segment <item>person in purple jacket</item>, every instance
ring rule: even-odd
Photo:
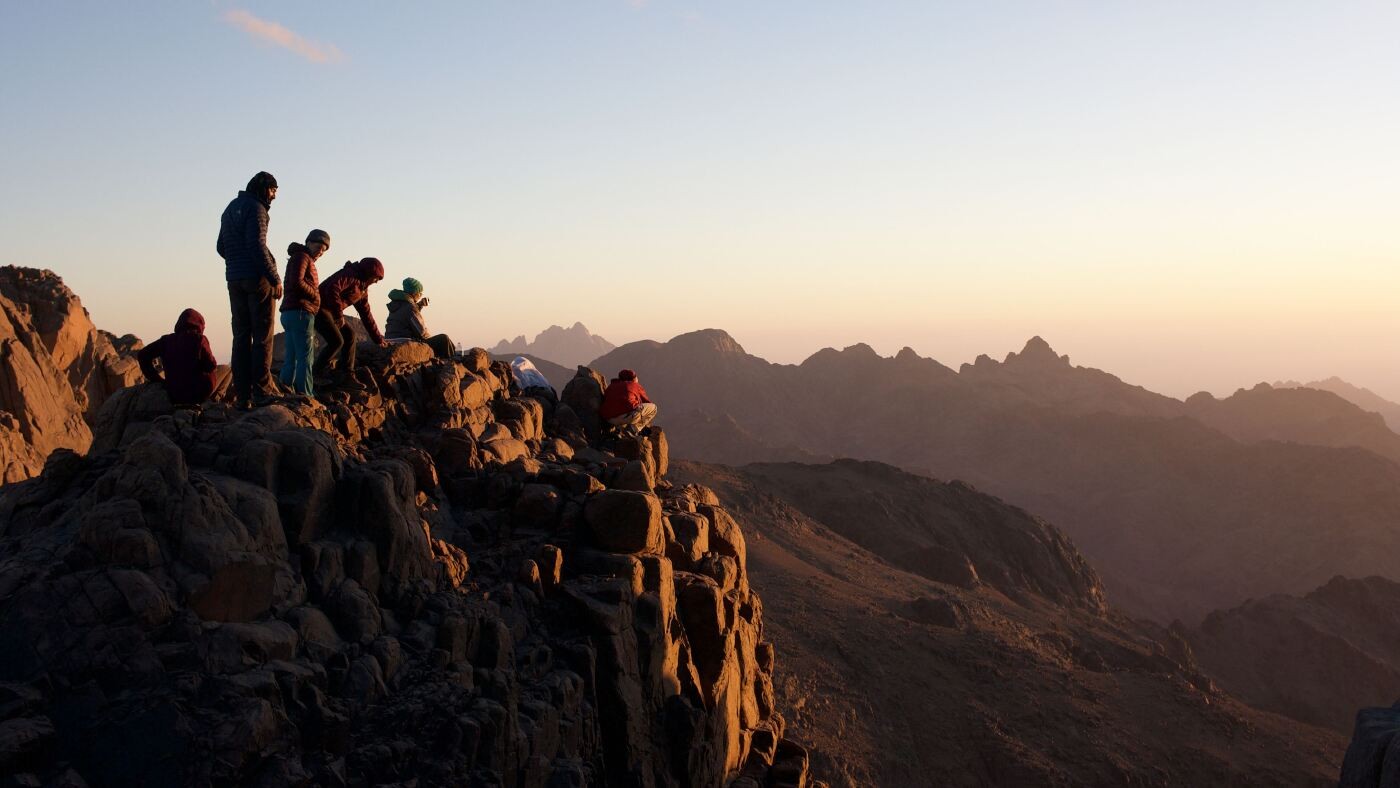
[[[148,381],[162,383],[173,403],[179,405],[195,405],[206,401],[216,386],[215,371],[217,363],[204,332],[205,320],[199,312],[191,308],[180,313],[173,333],[167,334],[138,351],[138,362]],[[158,359],[162,367],[157,369],[154,362]]]

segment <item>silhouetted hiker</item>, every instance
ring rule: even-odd
[[[629,369],[624,369],[619,372],[618,377],[612,380],[604,393],[603,401],[599,409],[599,416],[613,426],[621,428],[625,434],[638,434],[649,425],[659,412],[657,406],[650,401],[635,372]]]
[[[346,307],[354,306],[372,340],[382,347],[387,345],[371,313],[368,298],[368,287],[384,278],[383,264],[376,258],[368,257],[356,262],[347,261],[343,268],[323,281],[319,286],[320,308],[315,320],[315,327],[325,345],[315,362],[314,371],[319,383],[336,384],[355,389],[364,388],[353,378],[356,350],[356,342],[352,328],[346,322],[343,314]]]
[[[330,247],[330,237],[325,231],[317,229],[309,233],[304,244],[293,243],[288,246],[288,260],[285,277],[285,294],[281,306],[281,321],[284,331],[284,354],[279,380],[299,395],[310,396],[314,394],[312,349],[315,319],[320,310],[319,279],[315,263]]]
[[[402,288],[389,291],[388,314],[386,321],[385,336],[390,340],[409,340],[425,342],[431,347],[438,358],[453,358],[454,346],[448,335],[440,334],[430,336],[420,310],[429,304],[429,299],[423,296],[424,287],[417,279],[410,277],[403,280]]]
[[[231,357],[234,393],[240,406],[246,407],[251,400],[265,401],[273,393],[270,371],[276,302],[282,295],[277,263],[266,243],[271,202],[276,198],[277,180],[268,172],[258,172],[229,204],[223,213],[216,248],[226,265],[226,278],[230,301],[233,342]]]
[[[164,335],[138,352],[139,365],[149,382],[162,382],[173,404],[183,405],[199,404],[208,399],[216,384],[214,372],[218,364],[204,335],[205,321],[202,315],[191,307],[179,314],[173,333]],[[156,369],[154,362],[159,358],[162,370]]]
[[[529,359],[522,356],[518,356],[511,362],[512,376],[522,396],[530,396],[545,400],[551,404],[556,404],[558,400],[557,393],[544,376],[533,364]]]

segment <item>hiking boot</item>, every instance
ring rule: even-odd
[[[347,375],[335,382],[336,387],[344,391],[355,392],[364,392],[368,390],[367,387],[352,375]]]

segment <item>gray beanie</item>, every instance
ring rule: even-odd
[[[305,243],[309,245],[314,242],[320,242],[329,249],[330,245],[330,236],[326,231],[318,229],[314,229],[307,235]]]

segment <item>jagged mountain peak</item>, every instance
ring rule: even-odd
[[[509,341],[503,339],[490,349],[490,354],[499,356],[530,355],[567,367],[585,364],[613,350],[615,345],[602,337],[592,333],[581,321],[577,321],[568,328],[553,323],[530,341],[522,334]]]
[[[1007,355],[1004,363],[1008,364],[1018,362],[1022,363],[1031,362],[1068,367],[1070,366],[1070,360],[1068,355],[1062,356],[1056,353],[1049,343],[1037,334],[1029,339],[1019,353],[1012,352]]]

